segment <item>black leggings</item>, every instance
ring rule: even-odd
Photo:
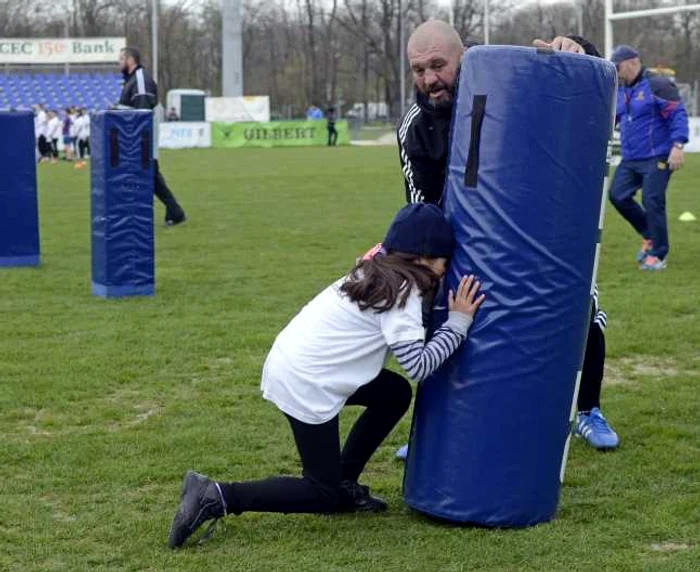
[[[83,159],[90,153],[89,139],[78,139],[78,147],[80,158]]]
[[[293,432],[303,469],[301,478],[285,477],[275,477],[258,481],[234,483],[220,483],[228,513],[240,514],[247,511],[285,513],[332,513],[338,509],[342,481],[357,481],[367,462],[409,408],[412,396],[411,386],[401,375],[387,370],[382,370],[376,379],[361,388],[347,400],[347,404],[367,407],[351,430],[341,453],[338,416],[323,424],[317,425],[307,424],[287,416]]]
[[[588,334],[579,392],[577,405],[580,412],[587,412],[596,407],[600,407],[600,398],[604,373],[604,366],[606,353],[604,332],[598,324],[591,320]]]

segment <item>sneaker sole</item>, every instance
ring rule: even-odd
[[[574,436],[579,439],[581,439],[585,441],[587,445],[596,450],[602,452],[606,452],[611,451],[617,449],[620,445],[619,441],[615,446],[609,446],[597,447],[593,445],[584,437],[579,432],[574,432]]]

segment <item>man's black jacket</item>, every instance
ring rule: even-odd
[[[446,173],[452,106],[439,109],[434,108],[422,93],[416,91],[416,102],[405,114],[399,124],[397,134],[401,166],[405,181],[406,197],[408,203],[426,202],[439,205],[442,198]],[[580,44],[588,55],[601,57],[594,45],[577,35],[568,37]],[[459,80],[457,76],[456,86]]]
[[[143,67],[139,66],[130,74],[124,74],[125,81],[120,98],[119,104],[137,109],[154,109],[158,103],[157,90],[157,86],[155,82]]]

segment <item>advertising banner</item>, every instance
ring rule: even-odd
[[[159,147],[173,149],[196,148],[207,148],[211,147],[211,128],[209,123],[201,122],[165,122],[160,124],[159,129]]]
[[[0,64],[52,64],[117,62],[120,50],[127,44],[124,37],[104,37],[102,38],[70,38],[44,39],[0,38]]]
[[[225,97],[207,98],[205,102],[205,109],[206,121],[211,122],[266,122],[270,121],[270,102],[268,96],[244,96],[242,97]]]
[[[264,123],[213,123],[211,135],[213,148],[264,147],[324,146],[328,144],[328,133],[325,121],[279,121]],[[338,133],[337,145],[348,145],[350,141],[347,121],[337,121],[336,126]]]

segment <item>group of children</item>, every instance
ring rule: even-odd
[[[90,120],[87,110],[74,107],[67,108],[61,117],[55,110],[47,110],[41,105],[34,105],[35,117],[34,121],[37,146],[37,157],[39,162],[46,162],[57,163],[59,156],[59,141],[63,144],[64,160],[71,161],[75,159],[74,168],[80,169],[86,166],[86,160],[90,152]]]

